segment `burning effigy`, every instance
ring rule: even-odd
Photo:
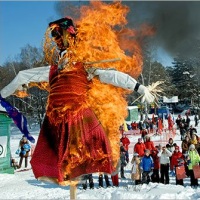
[[[38,79],[31,80],[34,76],[30,75],[28,87],[46,82],[48,82],[48,87],[49,94],[46,109],[46,114],[31,161],[33,172],[36,178],[42,180],[51,180],[61,185],[70,185],[74,182],[79,181],[82,175],[99,172],[110,174],[115,171],[119,160],[119,144],[120,136],[119,127],[124,121],[127,115],[127,107],[126,96],[132,92],[135,91],[142,95],[144,100],[150,102],[154,101],[155,95],[146,87],[140,84],[135,80],[140,74],[142,70],[142,59],[141,48],[136,39],[137,32],[126,27],[127,22],[126,18],[129,8],[123,5],[119,2],[110,3],[96,2],[92,1],[89,6],[82,6],[80,19],[74,21],[69,17],[65,17],[50,23],[45,34],[44,47],[45,60],[51,65],[44,68],[36,68]],[[44,71],[50,71],[47,77],[41,78]]]

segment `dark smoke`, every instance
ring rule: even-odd
[[[128,5],[131,11],[128,14],[128,27],[138,28],[143,24],[147,24],[155,28],[156,32],[154,36],[150,38],[150,46],[158,47],[162,47],[166,51],[173,57],[179,54],[190,56],[189,53],[192,54],[192,45],[196,44],[195,40],[200,38],[200,1],[137,1],[122,1],[122,3]],[[65,12],[77,19],[79,12],[79,8],[83,5],[90,3],[87,1],[74,1],[65,1],[57,2],[56,11],[61,14],[62,17]],[[110,3],[109,1],[106,2]]]
[[[148,24],[155,27],[156,33],[152,39],[151,43],[155,45],[160,46],[173,56],[174,56],[178,53],[185,54],[193,53],[189,50],[190,46],[194,45],[196,39],[200,39],[200,2],[196,1],[189,2],[189,1],[145,1],[128,1],[123,3],[128,5],[130,8],[130,13],[128,14],[129,24],[131,26],[137,27],[144,23]]]

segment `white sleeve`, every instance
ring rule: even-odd
[[[127,74],[114,70],[110,70],[96,69],[93,74],[99,76],[100,81],[104,83],[111,84],[115,86],[122,87],[120,88],[128,89],[133,91],[137,91],[139,94],[144,95],[143,97],[143,101],[145,100],[150,103],[151,102],[153,102],[155,98],[150,92],[147,87],[138,83],[136,80]]]
[[[27,84],[31,82],[49,82],[49,74],[50,66],[45,66],[43,67],[39,67],[26,70],[20,71],[19,72],[15,78],[6,86],[2,89],[0,93],[3,98],[9,97],[8,96],[13,94],[16,90],[18,90],[22,89],[22,85]]]
[[[95,71],[95,75],[98,75],[101,82],[114,85],[115,86],[117,86],[126,89],[134,90],[135,86],[136,86],[137,82],[135,79],[128,75],[122,72],[121,72],[114,70],[106,70],[98,69]]]

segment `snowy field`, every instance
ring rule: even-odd
[[[175,178],[170,176],[170,184],[168,185],[153,183],[150,182],[148,185],[144,184],[136,187],[130,178],[130,174],[131,164],[129,163],[125,169],[125,173],[126,179],[119,179],[120,186],[118,188],[114,187],[106,188],[98,188],[98,174],[93,174],[94,181],[95,185],[94,189],[83,190],[81,185],[78,185],[77,190],[77,199],[110,199],[114,200],[123,199],[183,199],[200,200],[200,186],[196,189],[190,188],[190,182],[189,178],[184,179],[184,186],[175,185]],[[0,199],[66,199],[70,199],[70,190],[69,186],[65,186],[65,187],[50,183],[43,182],[36,180],[31,170],[27,171],[21,172],[16,172],[13,174],[0,174]],[[15,153],[18,147],[19,141],[21,139],[22,135],[13,124],[11,127],[11,152],[13,157],[19,162],[19,157]],[[131,142],[130,149],[129,147],[130,160],[132,157],[133,147],[139,136],[137,135],[128,135]],[[160,143],[167,143],[167,137],[163,136],[152,136],[152,140],[157,144]],[[29,130],[36,140],[37,141],[39,130],[37,126],[33,127]],[[179,132],[178,130],[174,138],[174,142],[175,142],[180,146],[181,142]],[[191,116],[191,124],[194,125],[194,116]],[[197,128],[199,137],[200,135],[200,124]],[[30,162],[31,157],[29,157]],[[111,178],[110,181],[112,183]],[[200,185],[200,179],[199,182]]]

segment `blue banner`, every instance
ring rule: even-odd
[[[22,115],[19,111],[3,98],[2,98],[0,94],[0,102],[1,106],[5,108],[9,117],[13,119],[14,122],[19,129],[22,133],[23,134],[25,135],[30,142],[35,143],[35,140],[31,135],[28,130],[27,125],[27,121],[26,117]]]

